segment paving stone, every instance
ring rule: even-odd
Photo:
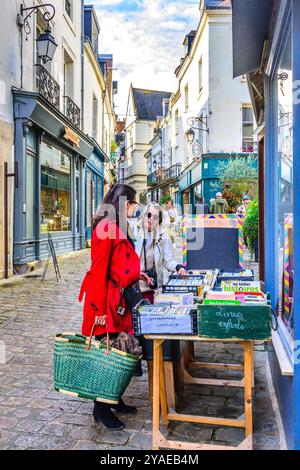
[[[13,428],[17,425],[18,421],[18,419],[12,417],[0,416],[0,429],[9,430]]]
[[[48,409],[43,411],[39,414],[38,419],[49,422],[52,421],[62,415],[62,411],[52,409]]]
[[[55,421],[57,422],[70,424],[85,425],[91,424],[92,422],[93,417],[91,417],[84,415],[70,414],[64,413]]]
[[[243,441],[245,438],[245,432],[243,429],[226,427],[228,428],[217,429],[214,434],[216,440],[219,441],[226,441],[235,443],[239,443]]]
[[[102,431],[103,430],[98,427],[94,426],[84,426],[86,427],[80,426],[76,426],[76,428],[75,428],[70,432],[69,437],[75,441],[81,441],[79,440],[90,441],[94,441],[92,442],[99,440]]]
[[[36,435],[22,435],[17,438],[14,443],[14,447],[16,448],[23,449],[28,449],[34,450],[43,449],[44,447],[44,442],[43,437]]]
[[[56,409],[62,411],[62,412],[71,413],[75,412],[79,407],[81,405],[80,402],[72,401],[58,401],[53,405],[53,409]]]
[[[0,449],[1,449],[13,439],[17,436],[17,433],[9,431],[3,430],[5,429],[0,429]]]
[[[26,405],[27,407],[34,408],[38,408],[42,409],[51,408],[53,404],[50,400],[45,399],[41,399],[37,398],[38,399],[33,399],[27,402]]]
[[[140,432],[136,433],[133,433],[131,437],[128,442],[129,446],[139,449],[151,449],[152,447],[152,434],[148,434]]]
[[[32,413],[32,409],[31,408],[27,408],[21,407],[22,408],[17,408],[17,409],[13,411],[12,416],[20,418],[27,418]],[[1,411],[0,413],[1,415]]]
[[[74,442],[70,439],[67,437],[56,437],[50,438],[46,436],[45,436],[43,440],[43,445],[44,449],[51,450],[60,450],[62,449],[69,450],[73,449]]]
[[[119,431],[107,430],[105,428],[97,440],[97,443],[103,444],[104,443],[110,444],[125,445],[128,441],[131,436],[131,434],[125,431]]]
[[[41,434],[43,434],[57,437],[61,437],[70,433],[70,428],[71,427],[66,424],[62,424],[56,423],[55,424],[51,423],[49,424],[44,426],[41,430]]]
[[[74,445],[72,447],[73,450],[99,450],[99,445],[93,442],[82,440],[84,441],[79,441]],[[106,446],[101,447],[106,450],[107,446]],[[125,449],[127,449],[126,446]]]
[[[26,433],[36,433],[46,424],[43,422],[34,420],[24,419],[23,420],[19,422],[17,426],[16,425],[15,430]]]

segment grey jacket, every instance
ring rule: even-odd
[[[157,278],[158,286],[160,287],[166,283],[171,273],[175,273],[177,265],[182,264],[174,259],[172,242],[162,228],[160,229],[156,238],[154,248],[154,256],[155,266],[157,274]],[[144,235],[142,230],[140,230],[138,237],[135,243],[135,249],[137,254],[141,258],[143,251],[143,247]]]

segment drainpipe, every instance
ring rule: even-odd
[[[84,0],[81,0],[81,129],[83,132],[84,128]]]

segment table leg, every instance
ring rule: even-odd
[[[253,432],[252,413],[252,365],[253,347],[251,341],[243,341],[244,353],[244,394],[245,416],[245,425],[246,437],[252,437]]]
[[[167,420],[168,411],[167,392],[166,388],[165,371],[165,365],[163,361],[163,355],[162,348],[160,345],[159,350],[159,360],[160,382],[160,400],[163,423],[165,425],[169,424],[168,423],[168,418]]]
[[[154,339],[153,342],[153,427],[152,425],[153,433],[153,450],[159,450],[159,436],[160,414],[160,348],[164,340],[158,340]]]

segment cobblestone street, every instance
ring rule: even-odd
[[[126,393],[126,402],[138,406],[137,416],[121,418],[126,425],[125,431],[111,432],[95,424],[91,413],[93,406],[91,402],[61,395],[53,390],[52,368],[53,356],[53,340],[56,333],[66,331],[81,331],[81,305],[76,301],[81,280],[89,265],[89,251],[85,250],[59,260],[63,279],[57,285],[52,265],[48,271],[44,284],[35,273],[26,278],[0,285],[0,340],[6,345],[6,364],[0,365],[0,449],[151,449],[151,413],[148,398],[148,387],[146,369],[142,378],[134,377]],[[259,449],[279,449],[280,444],[278,425],[271,401],[266,363],[267,354],[263,345],[257,345],[256,353],[254,411],[254,448]],[[199,386],[186,386],[180,409],[192,414],[196,413],[235,418],[243,413],[243,390],[234,388]],[[237,445],[244,437],[243,431],[236,428],[215,428],[186,423],[176,423],[164,431],[178,440],[187,440]],[[199,346],[196,352],[205,361],[235,362],[241,359],[240,345],[208,344]],[[213,372],[197,370],[202,377],[211,377]],[[238,372],[222,373],[222,377],[240,376]],[[214,372],[215,376],[220,377],[220,372]]]

